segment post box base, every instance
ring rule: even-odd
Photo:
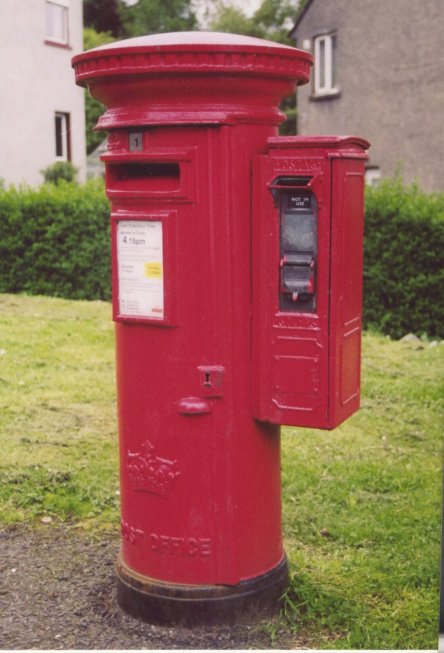
[[[180,585],[159,582],[139,574],[129,569],[119,557],[117,565],[117,598],[119,606],[127,613],[136,618],[149,623],[190,626],[223,624],[229,625],[275,614],[282,605],[282,596],[288,585],[288,566],[286,556],[275,568],[263,575],[241,582],[235,586],[223,585]]]

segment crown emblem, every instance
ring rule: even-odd
[[[167,498],[170,494],[174,481],[180,474],[177,468],[177,461],[173,461],[159,457],[154,454],[154,447],[147,439],[142,446],[142,451],[137,453],[128,452],[127,461],[127,466],[131,488],[135,491],[154,494],[163,498]]]

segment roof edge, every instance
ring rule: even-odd
[[[296,38],[294,34],[310,7],[313,1],[314,0],[306,0],[305,5],[297,18],[293,27],[290,31],[289,33],[289,37],[295,39],[296,41]]]

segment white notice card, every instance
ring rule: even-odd
[[[119,220],[117,224],[118,295],[119,299],[119,314],[123,316],[134,317],[155,318],[162,319],[164,315],[163,247],[162,221],[129,221]]]

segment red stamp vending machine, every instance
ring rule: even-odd
[[[360,368],[363,238],[364,164],[369,143],[357,137],[315,136],[269,138],[267,153],[256,158],[254,172],[253,215],[257,227],[253,231],[253,339],[252,398],[254,417],[270,423],[333,429],[358,409],[360,394]]]

